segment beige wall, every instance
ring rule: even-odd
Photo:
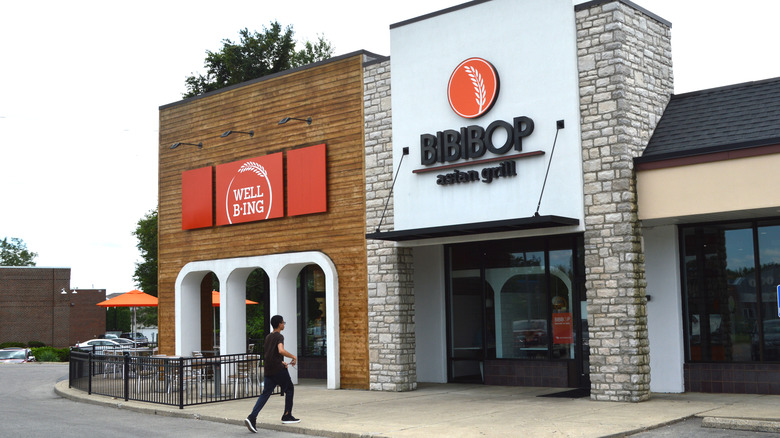
[[[651,170],[641,170],[637,172],[637,182],[639,218],[643,221],[690,216],[720,214],[735,211],[757,210],[771,208],[780,211],[780,190],[778,190],[778,172],[780,168],[780,153]]]

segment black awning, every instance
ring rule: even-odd
[[[371,233],[366,234],[366,239],[397,241],[404,241],[447,237],[480,234],[555,227],[579,225],[579,219],[547,215],[549,216],[535,216],[531,217],[473,223],[414,229]]]

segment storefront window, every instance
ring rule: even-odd
[[[326,318],[325,285],[325,274],[318,265],[308,265],[302,269],[298,277],[298,320],[300,324],[299,331],[299,347],[301,356],[326,356]]]
[[[574,255],[571,249],[551,250],[549,254],[550,264],[550,299],[552,315],[552,352],[553,358],[568,359],[573,359],[575,346],[574,337],[574,315],[573,311],[574,299]]]
[[[575,343],[575,319],[573,303],[576,303],[574,257],[577,238],[572,236],[563,237],[519,239],[461,244],[448,247],[449,269],[448,315],[449,319],[450,371],[453,380],[483,380],[483,361],[491,359],[574,359]]]
[[[713,224],[682,228],[682,233],[688,357],[690,361],[723,362],[778,361],[780,356],[780,322],[778,318],[777,287],[780,271],[780,226],[770,223],[738,223],[734,224]]]
[[[544,252],[511,253],[509,267],[486,269],[486,280],[501,292],[495,298],[495,330],[497,334],[496,358],[546,358],[548,349],[548,306],[546,294],[545,257]]]
[[[755,356],[765,361],[780,361],[780,320],[778,316],[780,309],[777,300],[777,289],[780,284],[780,225],[758,226],[758,239],[760,263],[761,317],[762,324],[754,333],[754,344]]]

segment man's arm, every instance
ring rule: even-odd
[[[297,357],[294,355],[290,353],[284,348],[284,344],[280,342],[278,345],[278,350],[281,355],[292,359],[292,360],[289,365],[296,365],[297,361]],[[285,366],[287,365],[285,362]]]

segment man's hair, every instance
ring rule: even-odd
[[[273,329],[274,329],[278,328],[279,324],[283,322],[284,320],[284,318],[280,315],[274,315],[271,319],[271,325]]]

